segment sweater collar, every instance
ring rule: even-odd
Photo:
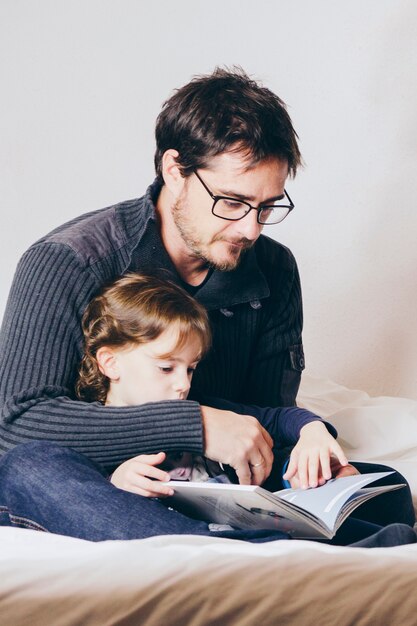
[[[209,278],[197,292],[195,297],[209,310],[226,308],[236,305],[250,302],[254,303],[271,295],[266,278],[260,269],[257,261],[256,244],[252,248],[245,252],[240,263],[236,269],[229,271],[214,270]],[[164,247],[160,236],[155,207],[155,203],[162,185],[156,180],[149,187],[143,199],[142,212],[144,227],[137,249],[136,265],[161,269],[169,272],[177,282],[181,282],[181,278]]]

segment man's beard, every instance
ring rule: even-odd
[[[230,271],[234,269],[239,265],[243,253],[255,244],[246,238],[241,238],[237,240],[229,240],[220,235],[214,236],[210,243],[211,245],[217,241],[231,242],[240,246],[240,250],[237,251],[227,259],[223,260],[217,259],[210,254],[208,245],[203,243],[196,230],[190,222],[188,217],[191,209],[187,209],[180,197],[173,207],[172,214],[174,222],[185,244],[195,257],[203,261],[207,266],[220,271]],[[233,246],[230,246],[231,251]]]

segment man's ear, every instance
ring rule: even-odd
[[[165,185],[169,191],[174,197],[176,200],[180,195],[184,187],[186,179],[182,174],[177,160],[179,156],[178,150],[169,149],[162,155],[162,173]]]
[[[112,381],[116,381],[120,378],[117,356],[116,352],[112,348],[104,346],[97,351],[96,355],[96,359],[101,373]]]

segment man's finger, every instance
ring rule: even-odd
[[[266,472],[266,466],[259,467],[255,467],[251,465],[250,464],[251,476],[251,484],[256,485],[261,485],[266,479],[269,475],[270,471]]]
[[[254,463],[258,463],[260,459],[264,460],[266,468],[268,471],[268,476],[274,459],[272,449],[274,442],[272,438],[266,430],[261,426],[261,431],[262,437],[258,437],[256,443],[258,447],[259,457],[254,457]]]
[[[265,428],[261,426],[261,431],[266,444],[269,450],[270,449],[272,448],[274,444],[274,440]]]
[[[250,485],[251,483],[252,473],[250,467],[248,463],[240,463],[234,467],[236,473],[239,480],[239,484],[246,485]]]

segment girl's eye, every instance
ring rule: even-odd
[[[169,366],[159,366],[160,371],[162,371],[164,373],[169,373],[173,371],[173,367]]]
[[[193,374],[196,368],[194,367],[189,367],[187,370],[188,374]]]

